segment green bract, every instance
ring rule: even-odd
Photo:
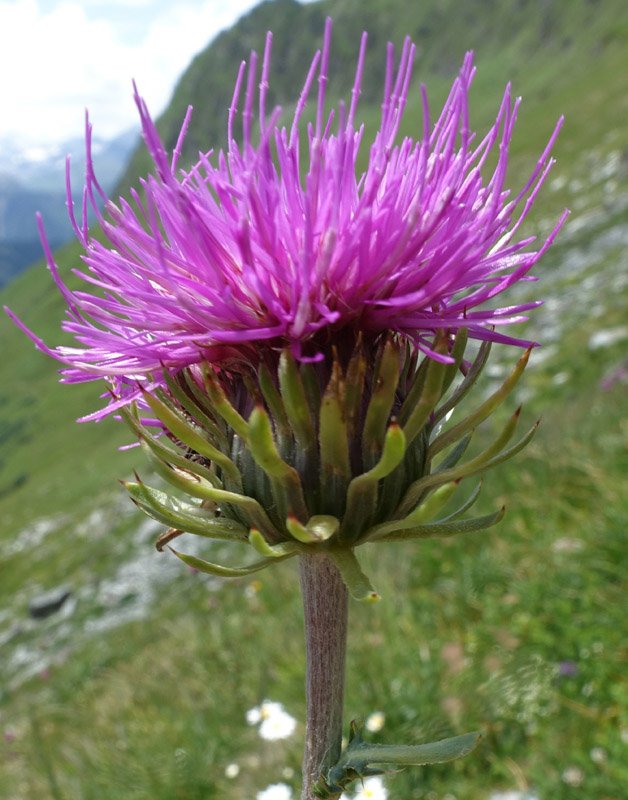
[[[464,360],[467,340],[466,331],[436,337],[432,350],[448,359],[419,358],[417,350],[393,335],[365,344],[360,338],[343,357],[334,349],[326,361],[302,364],[287,351],[280,352],[274,364],[263,363],[255,373],[234,376],[207,366],[180,371],[168,378],[167,387],[142,397],[163,428],[158,436],[141,420],[138,408],[122,409],[123,416],[136,433],[156,472],[172,487],[172,492],[149,487],[139,479],[125,484],[134,502],[146,513],[171,528],[158,542],[159,549],[183,532],[252,546],[261,559],[240,567],[227,567],[172,550],[179,558],[199,570],[224,577],[240,577],[301,553],[324,552],[335,562],[352,596],[369,601],[378,597],[357,561],[355,550],[363,544],[446,536],[485,529],[500,521],[505,509],[477,517],[464,516],[480,494],[477,484],[454,510],[448,510],[462,483],[513,456],[531,440],[537,425],[512,444],[520,413],[519,408],[481,451],[468,459],[464,457],[475,430],[507,399],[526,367],[529,351],[524,354],[501,386],[466,415],[450,425],[448,418],[475,384],[486,362],[490,345],[482,345],[471,362]]]

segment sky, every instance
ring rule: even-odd
[[[83,135],[85,107],[89,109],[96,137],[109,138],[138,125],[132,94],[132,79],[136,80],[153,116],[157,116],[166,106],[178,79],[196,53],[203,49],[219,31],[229,27],[242,15],[257,4],[260,0],[83,0],[0,0],[0,140],[44,147]]]

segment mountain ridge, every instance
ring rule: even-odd
[[[41,246],[35,218],[36,213],[41,213],[51,247],[55,249],[72,238],[73,232],[66,212],[65,163],[67,154],[72,152],[73,196],[80,207],[85,159],[84,139],[76,137],[61,143],[39,148],[22,145],[13,141],[0,141],[0,288],[40,256]],[[127,131],[109,139],[94,138],[93,146],[95,163],[105,191],[111,191],[125,168],[126,163],[138,137],[136,131]]]
[[[325,18],[330,15],[334,22],[330,60],[328,97],[333,100],[349,91],[352,83],[361,30],[369,35],[361,97],[363,107],[380,102],[386,43],[391,40],[398,50],[404,36],[411,36],[417,47],[413,80],[426,81],[440,98],[459,67],[466,50],[475,50],[477,63],[508,61],[508,72],[500,65],[504,83],[509,79],[516,81],[518,90],[529,96],[537,91],[535,76],[543,69],[551,69],[558,81],[566,79],[559,66],[574,68],[584,55],[582,44],[599,55],[618,41],[625,44],[628,14],[622,1],[558,0],[471,0],[463,4],[448,0],[418,4],[404,0],[321,0],[303,5],[295,0],[265,0],[241,18],[232,28],[219,34],[203,51],[196,55],[177,83],[169,104],[156,123],[167,149],[174,149],[188,104],[195,107],[183,146],[181,165],[192,163],[199,152],[224,146],[227,111],[231,101],[238,63],[253,50],[262,53],[266,30],[274,31],[268,105],[281,104],[287,112],[297,99],[315,49],[320,46]],[[139,143],[115,191],[122,194],[150,169],[150,161],[143,145]],[[488,83],[480,74],[475,81]]]

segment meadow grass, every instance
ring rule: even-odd
[[[604,391],[598,383],[621,350],[616,345],[600,357],[565,361],[571,349],[580,353],[589,331],[581,327],[562,339],[561,351],[530,374],[539,387],[567,363],[579,364],[574,383],[554,386],[552,400],[532,403],[545,416],[537,440],[507,469],[486,479],[485,510],[506,502],[510,511],[498,529],[461,539],[365,549],[364,556],[383,601],[374,607],[352,604],[346,720],[385,709],[387,723],[375,739],[422,741],[482,726],[487,736],[478,752],[452,766],[404,772],[388,779],[391,798],[485,798],[492,787],[533,787],[540,797],[571,798],[574,790],[560,778],[569,767],[582,771],[582,797],[620,799],[625,784],[626,687],[620,680],[625,653],[622,569],[627,502],[620,485],[626,466],[622,442],[621,386]],[[145,618],[106,631],[80,634],[81,624],[99,617],[96,606],[74,612],[76,642],[49,669],[2,697],[0,725],[12,734],[3,745],[0,796],[72,798],[250,798],[264,785],[281,779],[297,785],[303,726],[303,674],[302,631],[295,569],[287,563],[250,581],[218,582],[184,571],[158,589]],[[77,537],[71,527],[44,541],[41,551],[16,555],[9,574],[25,560],[33,572],[27,584],[51,574],[79,584],[111,572],[130,552],[138,516],[126,513],[106,533],[94,531]],[[263,742],[245,722],[245,712],[266,697],[281,701],[301,723],[296,736],[283,742]],[[236,780],[224,776],[229,763],[241,766]],[[45,642],[45,621],[36,634]]]

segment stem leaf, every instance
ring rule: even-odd
[[[374,745],[362,743],[356,747],[356,755],[360,762],[370,764],[391,764],[397,766],[415,766],[445,763],[467,755],[476,748],[482,737],[481,732],[474,732],[420,745]]]

